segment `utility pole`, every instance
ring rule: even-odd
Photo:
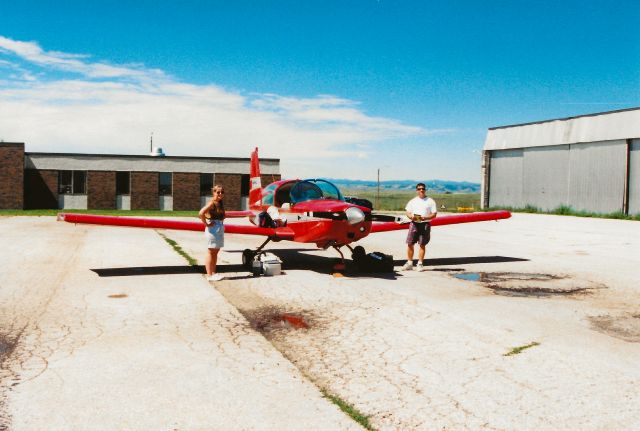
[[[379,203],[380,201],[380,168],[378,168],[377,171],[377,190],[376,205],[376,209],[380,209]]]

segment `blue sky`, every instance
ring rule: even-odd
[[[439,179],[480,181],[480,153],[489,127],[640,106],[640,1],[231,1],[137,1],[132,7],[115,1],[0,1],[0,140],[25,142],[29,151],[143,154],[148,151],[149,136],[170,155],[227,156],[247,157],[250,149],[258,145],[263,156],[280,158],[285,177],[375,178],[379,167],[382,179]]]

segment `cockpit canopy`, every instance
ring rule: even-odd
[[[344,199],[339,190],[335,185],[325,180],[319,179],[307,179],[296,183],[291,189],[290,194],[292,204],[312,200],[324,199],[345,200]]]
[[[328,181],[320,179],[307,179],[305,180],[296,180],[283,183],[275,183],[268,186],[263,190],[262,201],[263,205],[273,205],[280,207],[286,203],[293,205],[297,203],[313,200],[328,199],[344,201],[343,197],[339,190],[335,185]]]

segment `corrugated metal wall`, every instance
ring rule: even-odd
[[[572,144],[570,150],[569,173],[569,204],[573,209],[605,213],[622,211],[624,190],[624,184],[626,173],[626,141],[621,140],[617,141],[598,142],[583,144]]]
[[[630,149],[629,166],[629,214],[640,214],[640,139],[633,139],[631,145]]]
[[[491,150],[489,193],[489,205],[522,208],[529,204],[544,210],[551,210],[563,205],[568,205],[574,209],[604,213],[622,211],[623,203],[627,148],[625,139],[613,141],[505,150]],[[630,168],[636,185],[629,188],[630,196],[629,203],[630,213],[640,212],[640,140],[635,140],[632,153],[635,163]]]
[[[489,186],[490,191],[489,196],[489,206],[500,206],[521,207],[525,206],[522,199],[523,180],[523,152],[520,148],[513,150],[500,150],[491,152],[491,158]]]
[[[544,210],[551,210],[562,204],[566,205],[568,201],[569,161],[569,145],[526,148],[524,152],[524,162],[523,167],[524,171],[523,184],[523,202]]]

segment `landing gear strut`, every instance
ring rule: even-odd
[[[252,263],[256,256],[260,254],[262,249],[267,245],[267,243],[271,241],[271,237],[268,237],[256,250],[246,249],[242,252],[242,265],[247,269],[251,269]]]
[[[343,253],[342,252],[339,247],[340,246],[333,246],[333,247],[340,255],[340,261],[334,265],[333,270],[340,273],[344,271],[346,268],[344,257]]]
[[[351,247],[348,243],[346,246],[350,250],[352,254],[351,256],[353,261],[358,265],[366,257],[366,253],[364,247],[360,246]],[[334,265],[334,271],[344,271],[346,268],[344,256],[339,246],[332,246],[340,255],[340,262]]]

